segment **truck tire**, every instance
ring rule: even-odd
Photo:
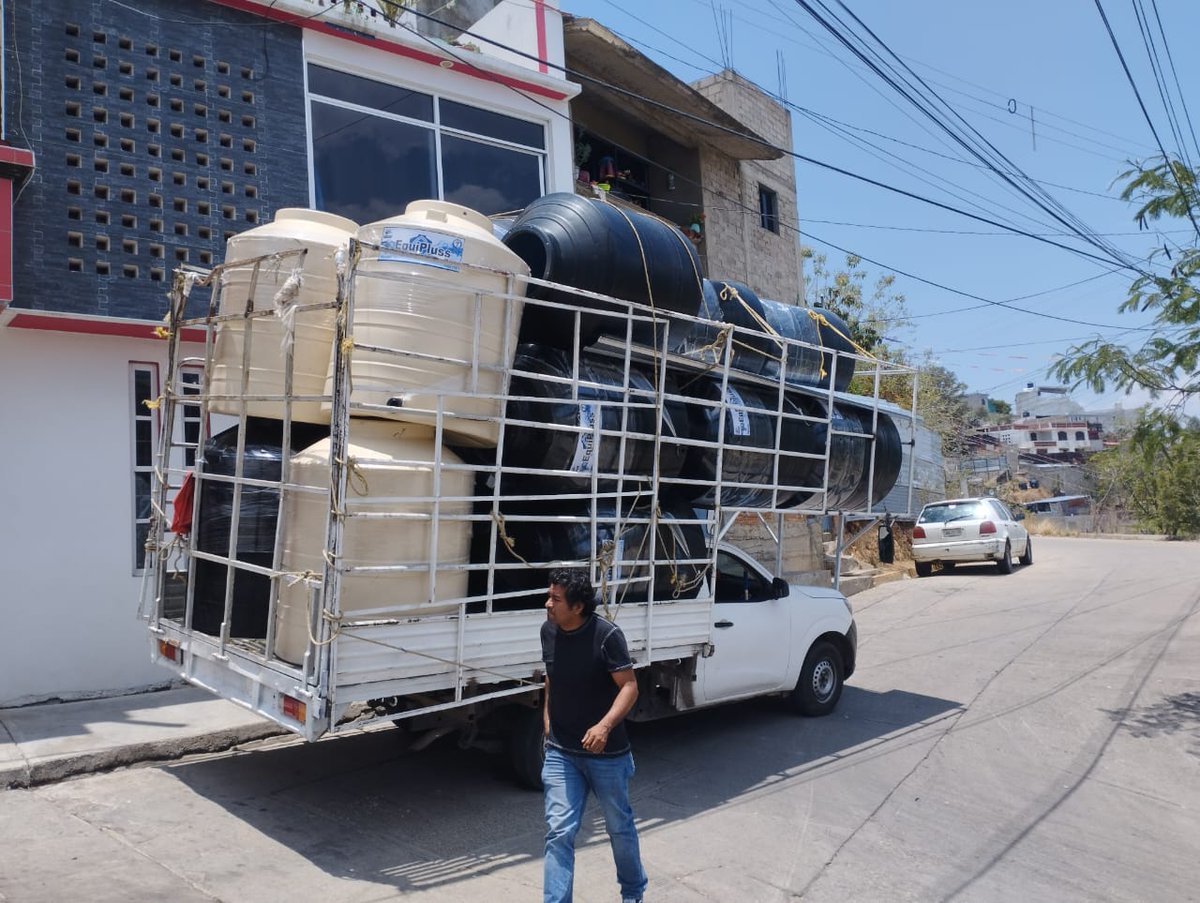
[[[835,708],[842,692],[844,679],[844,666],[842,654],[835,645],[826,641],[819,641],[812,646],[805,660],[796,686],[788,698],[793,708],[802,715],[813,717],[830,714]]]
[[[544,756],[544,730],[543,713],[540,707],[534,708],[520,706],[512,709],[507,740],[507,755],[517,784],[527,789],[541,791],[543,787],[541,775]]]

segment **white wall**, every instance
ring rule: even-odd
[[[133,527],[130,362],[159,362],[160,377],[165,374],[165,342],[0,328],[0,422],[5,430],[0,455],[0,544],[6,564],[2,607],[6,623],[0,633],[0,707],[54,697],[70,698],[148,686],[168,680],[168,672],[151,664],[145,625],[136,618],[141,578],[133,576]]]

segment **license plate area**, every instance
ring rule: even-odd
[[[962,535],[963,529],[961,528],[946,528],[944,531],[944,536],[948,538],[958,537]]]

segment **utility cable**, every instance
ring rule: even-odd
[[[1191,200],[1181,183],[1150,116],[1134,79],[1100,0],[1095,0],[1095,4],[1104,24],[1122,67],[1148,125],[1163,156],[1165,165],[1183,198],[1188,216],[1199,237],[1200,235],[1200,226],[1192,209]]]

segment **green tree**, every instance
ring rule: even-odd
[[[965,399],[966,385],[951,371],[935,362],[927,355],[917,369],[917,394],[916,411],[924,420],[926,427],[938,434],[941,439],[943,455],[947,458],[956,458],[962,455],[966,448],[966,438],[973,425],[973,416]]]
[[[805,247],[801,250],[805,261],[805,304],[810,307],[820,307],[831,311],[846,321],[854,341],[872,355],[896,361],[897,350],[893,346],[895,333],[908,328],[910,324],[905,296],[893,290],[895,275],[889,274],[878,277],[868,291],[868,273],[862,266],[862,258],[851,254],[846,256],[844,269],[835,271],[830,268],[826,257]]]
[[[1156,397],[1166,393],[1178,401],[1200,393],[1200,372],[1196,369],[1200,356],[1200,234],[1191,246],[1170,256],[1165,248],[1150,255],[1151,264],[1168,257],[1169,270],[1164,276],[1146,272],[1133,282],[1120,311],[1154,311],[1153,330],[1140,345],[1123,345],[1098,338],[1070,349],[1050,371],[1064,383],[1088,385],[1094,392],[1105,392],[1109,384],[1128,393],[1138,387],[1149,389]],[[1167,218],[1191,221],[1192,214],[1200,214],[1200,196],[1196,172],[1178,160],[1160,158],[1153,164],[1136,164],[1118,178],[1127,181],[1120,197],[1140,204],[1135,219],[1143,229],[1149,222]]]
[[[1097,515],[1102,516],[1112,510],[1122,510],[1137,520],[1141,527],[1175,537],[1200,535],[1200,422],[1193,418],[1184,420],[1170,412],[1148,408],[1143,410],[1135,427],[1118,447],[1100,452],[1089,461],[1087,467],[1097,489]]]

